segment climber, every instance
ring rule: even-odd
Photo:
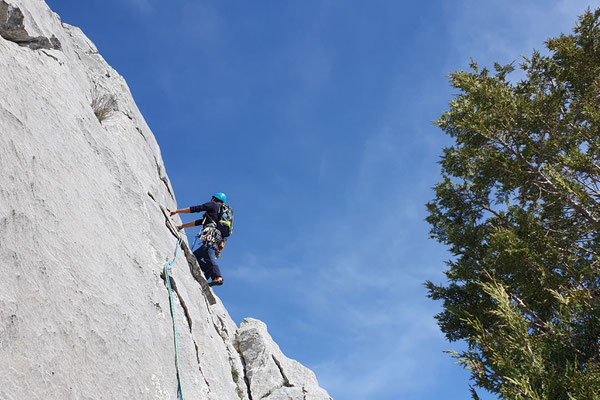
[[[218,265],[216,260],[219,256],[224,247],[225,242],[231,231],[233,219],[233,212],[230,207],[225,204],[226,196],[224,193],[217,193],[212,196],[210,201],[201,205],[182,209],[174,210],[167,209],[171,216],[180,213],[190,213],[205,212],[202,219],[176,226],[180,230],[184,228],[203,225],[200,237],[202,241],[202,245],[194,253],[206,278],[211,280],[209,286],[219,286],[223,284],[223,279]]]

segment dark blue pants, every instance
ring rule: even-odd
[[[201,269],[207,279],[213,280],[221,276],[220,270],[216,260],[215,248],[209,244],[202,244],[193,254],[195,255],[199,263]]]

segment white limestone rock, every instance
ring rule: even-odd
[[[177,387],[173,333],[168,294],[162,274],[165,262],[173,257],[177,240],[168,227],[160,206],[177,207],[157,142],[138,109],[123,78],[104,61],[91,41],[77,28],[66,24],[41,0],[0,0],[0,29],[12,31],[0,36],[0,267],[2,282],[0,293],[0,400],[70,399],[175,399]],[[243,363],[235,345],[237,327],[201,276],[191,276],[195,261],[180,253],[170,273],[176,291],[174,301],[184,398],[215,400],[260,400],[248,391]],[[100,122],[91,107],[93,87],[115,97],[110,116]],[[31,37],[44,46],[29,46]],[[304,399],[298,392],[291,398]],[[297,382],[291,371],[290,382]]]
[[[247,317],[242,323],[237,335],[237,344],[245,362],[246,376],[249,382],[250,390],[254,399],[285,400],[303,399],[308,400],[332,400],[327,392],[320,387],[314,373],[296,361],[288,358],[284,355],[267,331],[267,326],[261,321]]]

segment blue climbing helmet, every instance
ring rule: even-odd
[[[213,197],[220,200],[224,203],[226,202],[226,195],[224,193],[220,192],[214,194]]]

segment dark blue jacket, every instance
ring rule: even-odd
[[[201,212],[205,212],[204,217],[201,219],[195,221],[195,226],[205,225],[211,222],[216,223],[219,217],[220,207],[220,203],[211,200],[208,202],[201,205],[195,206],[190,207],[190,212],[194,213]]]

